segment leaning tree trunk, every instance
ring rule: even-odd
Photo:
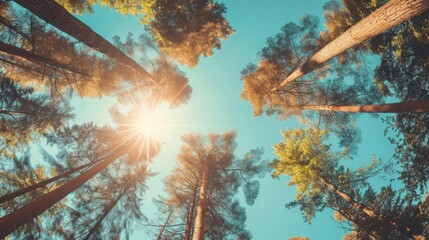
[[[20,57],[25,59],[35,64],[40,65],[46,65],[66,70],[73,73],[77,73],[78,74],[86,77],[90,77],[88,73],[89,72],[84,71],[84,70],[72,67],[66,64],[61,63],[53,59],[48,58],[26,50],[9,44],[2,41],[0,41],[0,52],[4,52],[11,55]]]
[[[2,239],[24,224],[30,221],[61,200],[69,194],[83,185],[87,181],[103,170],[122,155],[125,154],[128,149],[124,144],[104,160],[91,168],[52,191],[42,196],[19,209],[1,218],[0,219],[0,239]]]
[[[345,200],[349,203],[355,208],[361,211],[367,215],[369,217],[373,219],[377,219],[378,220],[394,227],[394,228],[404,232],[408,235],[412,236],[415,240],[424,240],[425,238],[421,232],[417,233],[408,226],[405,226],[393,220],[386,219],[386,217],[382,214],[380,214],[371,209],[365,205],[356,201],[350,196],[346,193],[337,188],[337,186],[336,186],[330,182],[326,181],[323,177],[319,177],[319,180],[329,188],[336,194],[343,198]]]
[[[196,200],[197,189],[197,185],[196,185],[194,190],[192,199],[188,207],[187,215],[187,219],[185,231],[184,236],[184,240],[191,240],[191,231],[194,220],[194,211]]]
[[[20,29],[14,25],[7,19],[4,17],[0,15],[0,23],[6,26],[10,29],[14,31],[20,35],[28,41],[30,42],[28,43],[32,43],[32,41],[29,37],[28,35],[21,31],[21,29]]]
[[[157,239],[158,240],[162,240],[162,236],[164,232],[164,230],[165,230],[172,215],[175,211],[176,208],[174,207],[170,212],[166,220],[162,226],[158,234]]]
[[[64,32],[78,40],[89,47],[98,51],[133,69],[139,73],[144,77],[147,77],[155,83],[157,83],[152,75],[136,62],[121,51],[109,42],[95,32],[85,24],[76,18],[61,6],[53,0],[13,0],[17,3],[30,11],[37,16]]]
[[[105,210],[104,208],[103,214],[99,217],[97,221],[94,225],[88,232],[84,238],[83,240],[89,240],[90,238],[94,233],[101,225],[101,224],[108,215],[112,209],[116,206],[119,201],[125,194],[128,190],[130,186],[130,183],[115,200],[109,204],[109,205]]]
[[[272,89],[272,91],[275,91],[307,73],[312,71],[325,62],[348,49],[364,41],[373,37],[394,26],[395,26],[412,17],[423,13],[429,9],[429,0],[392,0],[387,3],[354,25],[349,29],[306,60],[304,64],[291,73],[281,82],[279,86]]]
[[[69,170],[56,176],[42,181],[25,188],[20,189],[11,193],[9,193],[0,197],[0,204],[8,201],[13,199],[26,193],[34,190],[38,188],[43,187],[47,185],[60,179],[65,178],[76,172],[93,165],[102,160],[102,159],[95,161]]]
[[[207,208],[207,189],[208,181],[209,169],[210,161],[210,157],[209,155],[206,162],[203,170],[201,184],[200,189],[199,200],[197,210],[192,240],[202,240],[204,239],[205,231],[205,216]]]
[[[406,102],[395,103],[387,104],[365,105],[330,105],[322,106],[324,105],[316,106],[302,106],[302,108],[308,109],[325,111],[344,112],[367,113],[393,113],[412,112],[416,113],[417,112],[429,112],[429,99],[427,100],[421,100]]]

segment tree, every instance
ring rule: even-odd
[[[17,0],[16,2],[37,16],[53,25],[53,26],[75,38],[89,47],[103,53],[121,63],[131,68],[141,75],[142,78],[147,78],[156,83],[156,79],[148,72],[137,63],[95,32],[93,30],[69,13],[62,7],[53,0],[43,0],[43,2],[37,1],[25,1]],[[55,15],[51,14],[55,12]]]
[[[429,95],[428,89],[420,86],[426,86],[429,73],[427,65],[429,57],[425,54],[428,50],[429,23],[428,19],[429,13],[425,12],[390,29],[362,44],[349,49],[357,53],[361,52],[374,53],[381,57],[380,65],[375,68],[375,79],[380,92],[386,96],[391,96],[405,102],[428,99]],[[406,190],[413,195],[418,195],[417,190],[423,192],[427,182],[427,170],[426,157],[428,153],[427,130],[428,114],[401,113],[393,117],[386,117],[385,119],[389,126],[386,132],[391,129],[397,137],[389,139],[396,145],[395,157],[402,169],[400,178],[406,185]],[[365,1],[343,0],[342,5],[337,1],[330,1],[324,6],[327,30],[323,39],[333,39],[386,3],[386,1]]]
[[[223,16],[226,11],[225,6],[212,0],[194,0],[190,1],[184,0],[177,1],[173,0],[157,0],[153,7],[154,13],[154,20],[150,23],[150,28],[161,50],[181,63],[193,67],[198,64],[199,55],[210,56],[213,54],[213,48],[220,48],[221,44],[219,39],[225,39],[234,32],[234,31]]]
[[[41,90],[47,88],[51,90],[51,95],[55,98],[62,97],[72,90],[76,91],[80,96],[91,97],[99,97],[119,91],[124,83],[133,83],[136,77],[131,71],[127,71],[127,67],[109,60],[72,41],[68,38],[39,21],[32,15],[26,12],[18,11],[7,5],[1,5],[2,8],[7,11],[5,17],[9,22],[8,27],[2,28],[0,34],[6,40],[1,45],[2,54],[0,59],[6,75],[15,81],[24,84],[35,84]],[[19,29],[19,33],[14,35],[12,29]],[[51,51],[54,47],[56,51]]]
[[[237,191],[241,188],[245,195],[246,202],[251,206],[257,196],[259,189],[259,182],[254,178],[263,176],[267,169],[261,160],[262,150],[257,148],[251,151],[242,159],[236,159],[233,152],[235,147],[234,141],[236,134],[232,132],[226,132],[222,135],[211,134],[206,137],[195,134],[189,134],[182,137],[183,143],[181,151],[178,157],[178,166],[172,172],[165,181],[168,195],[167,204],[175,207],[174,215],[180,218],[175,222],[184,224],[168,228],[170,232],[174,232],[184,239],[202,239],[206,238],[219,239],[241,237],[248,240],[251,236],[249,232],[244,229],[245,213],[244,209],[236,198]]]
[[[35,138],[34,136],[40,135],[52,129],[60,129],[69,120],[73,117],[67,104],[60,102],[54,102],[49,95],[43,94],[35,93],[33,88],[24,88],[12,82],[10,78],[0,75],[0,142],[2,147],[1,154],[13,155],[15,151],[22,148]]]
[[[4,195],[0,197],[0,204],[8,201],[22,195],[42,187],[44,187],[47,185],[62,179],[65,178],[69,177],[74,173],[84,169],[91,166],[98,162],[97,160],[96,162],[92,162],[69,170],[54,177],[49,178],[36,183],[30,186],[22,188],[13,192]]]
[[[0,195],[2,195],[8,191],[27,187],[38,182],[42,179],[49,177],[51,173],[50,169],[47,167],[39,164],[35,164],[30,161],[30,156],[28,152],[23,152],[20,156],[2,157],[0,159],[2,163],[0,170],[0,177],[1,181],[0,188]],[[66,208],[66,204],[63,202],[49,209],[37,217],[21,227],[19,231],[15,231],[10,237],[20,239],[33,239],[37,238],[42,239],[54,237],[60,238],[64,236],[61,227],[58,223],[67,215],[63,214]],[[0,204],[0,212],[5,215],[18,209],[28,202],[41,196],[57,186],[54,185],[36,188],[35,190],[11,200]]]
[[[350,184],[364,180],[373,174],[374,165],[363,168],[354,173],[349,170],[344,171],[344,167],[339,167],[338,163],[340,159],[346,156],[346,152],[340,153],[334,153],[330,151],[330,145],[323,144],[323,141],[326,137],[326,132],[322,130],[314,129],[303,130],[298,128],[297,130],[289,130],[282,133],[285,140],[274,146],[275,152],[279,159],[275,161],[271,165],[275,171],[273,175],[275,177],[284,174],[290,175],[291,179],[287,185],[297,185],[298,193],[296,197],[297,201],[292,203],[291,206],[300,205],[302,210],[305,211],[308,220],[314,216],[314,212],[324,206],[323,200],[328,198],[327,190],[341,198],[351,207],[360,212],[368,218],[389,226],[403,233],[404,235],[418,239],[424,238],[422,234],[422,228],[415,228],[406,222],[402,223],[390,218],[383,212],[378,212],[353,197],[354,192],[348,193],[340,188],[348,186],[349,189],[355,189]]]
[[[101,173],[96,182],[86,184],[76,197],[74,203],[74,210],[72,211],[70,220],[64,223],[65,226],[72,226],[67,229],[68,234],[67,238],[74,239],[78,238],[87,239],[113,239],[122,238],[122,236],[128,236],[134,221],[138,221],[145,218],[141,210],[141,199],[146,189],[146,181],[152,174],[148,172],[147,167],[144,163],[138,167],[126,165],[116,161],[108,170]]]
[[[429,3],[424,0],[406,1],[394,0],[387,3],[375,11],[370,15],[354,25],[349,29],[309,58],[298,68],[294,71],[288,74],[280,84],[271,90],[276,90],[284,86],[299,77],[313,70],[320,65],[344,51],[372,37],[377,35],[390,28],[401,23],[406,20],[412,17],[423,13],[429,9]]]
[[[27,204],[19,209],[7,215],[0,219],[0,236],[4,237],[16,229],[40,214],[80,187],[86,182],[100,172],[104,170],[116,160],[122,158],[122,162],[132,166],[140,166],[143,158],[148,162],[153,156],[159,152],[158,143],[149,141],[141,141],[142,137],[140,131],[131,135],[124,125],[117,131],[106,129],[100,136],[99,142],[104,149],[101,154],[104,159],[80,174],[57,188]],[[141,149],[148,149],[146,156],[141,155]],[[140,147],[135,148],[136,145]]]
[[[58,0],[56,1],[72,13],[92,12],[92,5],[99,3],[103,6],[107,6],[125,15],[131,14],[138,18],[144,26],[147,26],[154,36],[161,50],[171,57],[183,64],[193,67],[197,64],[200,56],[211,56],[213,53],[212,48],[220,48],[221,44],[220,39],[225,39],[235,31],[233,30],[223,15],[226,11],[225,6],[212,0],[172,1],[174,0],[147,0],[107,1],[103,0],[99,1],[89,0],[72,1],[68,0]]]
[[[428,226],[427,203],[428,199],[414,203],[407,200],[398,191],[394,191],[390,185],[386,187],[382,187],[378,194],[370,187],[367,188],[362,195],[355,196],[360,199],[365,205],[385,214],[386,218],[393,219],[403,225],[407,225],[416,230],[422,232],[424,236],[428,236]],[[366,239],[370,237],[378,239],[409,239],[409,237],[402,232],[394,228],[390,225],[386,225],[367,217],[359,211],[357,211],[341,201],[337,199],[332,199],[332,200],[336,206],[334,216],[337,221],[343,224],[347,223],[349,226],[344,229],[351,231],[350,237],[354,236],[355,238]]]
[[[24,83],[35,83],[42,88],[45,86],[51,89],[51,94],[54,96],[74,89],[80,96],[91,97],[99,97],[110,94],[118,95],[138,91],[145,95],[149,92],[157,98],[167,101],[171,106],[175,107],[185,102],[189,99],[192,89],[188,84],[188,80],[172,61],[159,51],[151,37],[147,35],[140,35],[137,42],[130,33],[123,43],[119,37],[114,37],[114,44],[122,51],[131,57],[143,57],[142,62],[146,68],[150,68],[160,84],[154,85],[141,79],[132,71],[122,64],[111,61],[70,40],[39,21],[30,14],[20,12],[6,6],[9,27],[0,32],[8,41],[2,49],[6,52],[0,60],[3,61],[6,74],[15,80]],[[11,34],[11,26],[21,31],[17,36]],[[56,51],[51,51],[52,47],[56,47]]]

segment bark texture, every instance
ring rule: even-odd
[[[421,100],[406,102],[395,103],[387,104],[365,105],[332,105],[322,106],[324,105],[318,106],[302,106],[302,108],[308,109],[325,111],[344,112],[367,113],[390,113],[413,112],[415,113],[420,112],[429,112],[429,99],[427,100]]]
[[[87,181],[103,170],[118,158],[127,152],[128,148],[123,145],[116,150],[115,152],[111,154],[104,160],[61,186],[31,202],[17,210],[1,218],[0,219],[0,239],[2,239],[24,224],[30,221],[61,200],[69,194],[79,188]]]
[[[184,239],[187,240],[191,240],[191,230],[193,225],[194,219],[194,211],[196,200],[197,188],[194,189],[194,190],[192,199],[188,207],[187,217],[187,221],[184,235]]]
[[[27,9],[40,18],[64,32],[80,41],[84,44],[104,54],[133,69],[139,73],[144,77],[147,77],[156,83],[154,77],[136,62],[95,32],[85,24],[76,18],[61,6],[53,0],[13,0],[17,3]]]
[[[355,208],[365,213],[368,217],[379,220],[380,221],[392,226],[395,228],[407,233],[411,236],[416,240],[425,240],[425,237],[421,234],[423,233],[417,233],[410,228],[409,226],[405,226],[396,222],[397,221],[387,219],[383,214],[380,214],[369,208],[365,205],[356,201],[346,193],[337,188],[335,185],[327,181],[322,177],[319,177],[320,181],[333,191],[335,193],[341,197],[349,203]]]
[[[201,183],[200,190],[199,199],[196,216],[195,223],[192,240],[202,240],[204,239],[205,231],[205,216],[207,208],[207,191],[208,179],[210,164],[210,157],[208,157],[203,170]]]
[[[425,12],[429,9],[429,0],[391,0],[368,16],[364,18],[313,55],[307,59],[305,63],[294,71],[283,80],[278,87],[273,88],[272,91],[275,91],[307,73],[312,71],[320,65],[339,54],[352,47],[383,32],[388,29],[401,23],[406,20]]]
[[[56,176],[37,183],[25,188],[20,189],[11,193],[4,195],[0,197],[0,204],[6,202],[26,193],[34,190],[38,188],[43,187],[49,184],[58,180],[69,176],[72,174],[85,168],[95,164],[100,161],[99,159],[99,161],[95,161],[81,166],[76,168],[70,169],[70,170]]]
[[[88,73],[86,71],[76,68],[70,66],[46,57],[37,54],[33,52],[28,51],[24,49],[16,47],[16,46],[8,44],[2,41],[0,41],[0,52],[4,52],[11,55],[20,57],[25,59],[35,64],[43,66],[46,65],[66,70],[73,73],[77,73],[78,74],[86,77],[90,77]]]

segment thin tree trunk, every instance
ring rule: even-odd
[[[58,180],[69,176],[72,174],[85,168],[93,165],[102,160],[102,159],[95,161],[70,170],[51,178],[42,181],[25,188],[20,189],[11,193],[9,193],[0,197],[0,204],[6,202],[26,193],[34,190],[38,188],[43,187],[49,184]]]
[[[130,185],[128,185],[120,195],[105,209],[103,213],[94,225],[89,231],[83,240],[89,240],[90,238],[94,233],[100,226],[103,220],[107,217],[110,212],[116,205],[119,201],[129,189]]]
[[[15,230],[36,217],[74,191],[83,185],[87,181],[103,170],[122,155],[125,154],[128,149],[124,144],[113,153],[106,158],[106,159],[89,169],[52,191],[42,196],[19,209],[1,218],[0,219],[0,240]]]
[[[316,110],[327,111],[344,112],[367,113],[391,113],[414,112],[414,113],[421,112],[429,112],[429,99],[427,100],[420,100],[407,102],[403,102],[387,104],[363,105],[332,105],[322,106],[324,105],[316,106],[302,106],[302,108]]]
[[[30,11],[37,16],[64,32],[78,40],[89,47],[92,48],[129,67],[140,73],[143,77],[147,77],[155,83],[157,83],[152,75],[148,72],[136,62],[95,32],[85,24],[76,18],[61,6],[53,0],[13,0],[17,3]]]
[[[79,74],[86,77],[90,77],[90,75],[86,71],[76,68],[70,66],[66,64],[61,63],[54,60],[34,53],[17,47],[13,45],[8,44],[2,41],[0,41],[0,51],[11,55],[18,56],[27,60],[35,64],[40,65],[46,64],[50,66],[55,67]]]
[[[196,185],[195,188],[193,192],[193,196],[191,201],[188,207],[187,217],[187,221],[184,235],[184,239],[187,240],[191,240],[191,231],[194,220],[194,211],[196,199],[197,187]]]
[[[337,188],[335,185],[327,181],[322,177],[319,177],[319,180],[333,191],[333,192],[341,197],[349,203],[355,208],[361,211],[371,218],[376,219],[380,221],[388,224],[399,230],[403,231],[413,237],[414,239],[419,240],[423,240],[426,238],[421,234],[423,233],[416,233],[408,226],[404,226],[400,224],[393,220],[385,219],[387,218],[383,215],[376,212],[365,205],[356,201],[346,193]]]
[[[210,161],[211,156],[208,156],[208,157],[203,170],[200,190],[199,199],[196,216],[195,224],[192,239],[195,240],[202,240],[204,239],[205,231],[205,216],[207,208],[207,190],[208,180]]]
[[[6,26],[10,29],[14,31],[20,35],[28,41],[30,42],[28,43],[32,43],[32,40],[23,32],[17,27],[12,24],[9,20],[4,17],[0,15],[0,23]]]
[[[359,44],[364,41],[373,37],[392,27],[397,25],[412,17],[423,13],[429,9],[429,0],[391,0],[379,8],[368,16],[364,18],[313,55],[300,67],[294,71],[283,80],[278,87],[273,88],[272,91],[275,91],[307,73],[312,71],[320,65],[339,54],[352,47]]]
[[[161,228],[157,237],[157,240],[162,240],[162,235],[166,227],[167,226],[170,219],[175,210],[175,206],[170,212],[164,224]]]

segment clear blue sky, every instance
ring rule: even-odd
[[[265,147],[265,159],[274,159],[271,146],[281,140],[280,130],[297,127],[297,121],[280,121],[265,116],[253,118],[251,106],[239,98],[242,88],[242,83],[240,79],[240,71],[250,62],[256,62],[256,54],[265,44],[266,38],[279,32],[281,26],[291,21],[297,22],[305,13],[322,17],[322,7],[325,1],[321,0],[298,1],[294,0],[268,0],[260,1],[238,0],[223,1],[228,9],[226,16],[236,33],[222,43],[222,49],[216,51],[212,57],[201,59],[199,65],[192,69],[182,66],[193,88],[193,95],[187,105],[176,109],[172,121],[184,127],[173,130],[166,139],[161,154],[154,159],[151,169],[159,174],[151,180],[143,205],[144,213],[150,218],[155,210],[152,204],[152,198],[162,192],[163,186],[161,181],[175,163],[176,156],[179,152],[180,136],[188,132],[206,133],[211,132],[220,133],[227,130],[238,130],[236,154],[241,156],[252,148]],[[284,204],[294,199],[296,193],[295,188],[285,186],[288,178],[284,177],[279,180],[268,176],[262,181],[260,194],[254,205],[247,208],[247,229],[251,231],[255,240],[281,240],[298,235],[322,240],[341,239],[344,233],[333,219],[331,210],[318,215],[311,225],[305,224],[298,209],[291,210],[285,209]],[[393,150],[383,133],[385,126],[378,120],[367,115],[361,117],[358,123],[362,130],[363,142],[360,146],[360,150],[354,161],[358,165],[369,162],[374,152],[378,158],[387,160],[391,157]],[[131,16],[126,17],[106,9],[95,8],[95,15],[83,15],[80,19],[109,41],[115,34],[124,37],[129,31],[137,35],[143,31],[141,25]],[[108,106],[115,101],[111,98],[98,100],[86,99],[76,99],[72,102],[76,110],[76,122],[94,121],[100,124],[109,123]],[[132,235],[131,239],[148,239],[146,227],[137,227]]]

